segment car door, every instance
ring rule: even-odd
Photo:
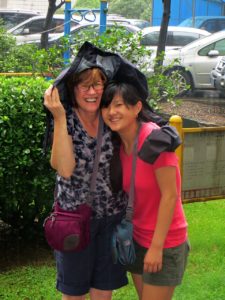
[[[210,74],[211,70],[215,67],[218,61],[221,57],[225,55],[225,38],[224,38],[209,44],[203,47],[197,47],[194,51],[190,51],[187,55],[186,57],[184,54],[184,59],[183,61],[187,69],[190,68],[193,77],[195,88],[203,89],[208,88],[214,88],[213,87],[210,80]],[[217,56],[215,51],[213,56],[209,54],[211,53],[212,55],[213,51],[213,50],[217,50],[219,54]]]

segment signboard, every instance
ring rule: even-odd
[[[225,198],[225,128],[203,128],[195,129],[184,129],[183,158],[182,169],[183,167],[182,188],[182,197],[183,201],[188,200],[206,199]]]

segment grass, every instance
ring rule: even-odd
[[[219,200],[202,203],[194,203],[184,205],[185,211],[189,225],[189,237],[192,249],[190,255],[188,265],[182,285],[177,288],[173,300],[225,300],[225,290],[224,286],[225,280],[225,253],[224,249],[225,241],[225,200]],[[31,264],[14,268],[9,271],[0,274],[0,299],[5,300],[61,300],[61,295],[55,289],[55,268],[53,258],[49,258],[45,263],[37,264]],[[114,292],[113,300],[137,300],[135,291],[129,276],[130,283],[126,287]]]

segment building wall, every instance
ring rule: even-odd
[[[224,5],[225,7],[224,1],[220,0],[171,0],[171,13],[169,25],[177,25],[185,19],[194,16],[192,15],[199,16],[217,16],[224,15]],[[152,0],[152,25],[160,25],[162,17],[163,7],[162,1],[156,0]]]
[[[41,13],[46,14],[48,7],[48,0],[0,0],[0,8],[16,9],[29,10],[39,11]],[[71,0],[73,6],[76,0]],[[58,0],[57,3],[60,3],[60,0]]]
[[[4,2],[2,6],[1,4],[0,6],[1,8],[16,9],[27,10],[31,10],[38,11],[42,13],[46,13],[48,6],[48,1],[46,0],[30,1],[32,0],[6,0],[8,1],[3,1]],[[0,4],[3,3],[2,2],[1,0]]]

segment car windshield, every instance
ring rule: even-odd
[[[185,20],[178,25],[179,26],[189,27],[193,27],[200,28],[200,26],[202,22],[203,19],[201,18],[189,18]]]
[[[0,20],[3,25],[7,30],[12,28],[26,20],[35,15],[36,14],[31,15],[27,14],[19,14],[15,12],[16,13],[1,13],[0,11]]]

